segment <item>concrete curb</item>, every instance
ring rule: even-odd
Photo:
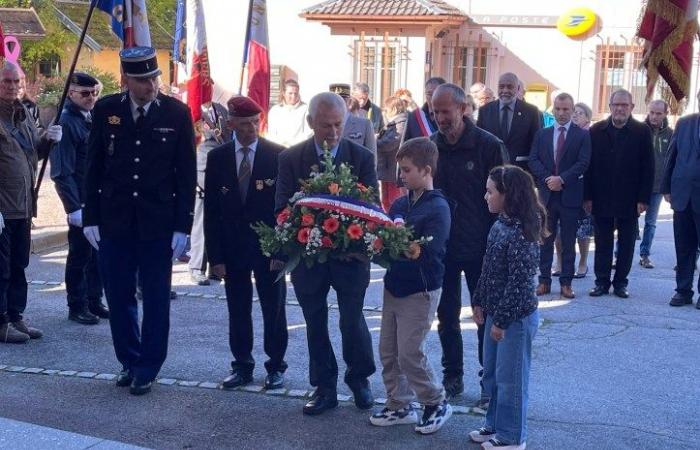
[[[231,389],[224,389],[219,382],[184,380],[169,378],[158,378],[154,383],[165,388],[192,388],[199,389],[238,392],[281,398],[297,399],[310,398],[315,390],[288,388],[283,388],[275,390],[265,390],[262,385],[250,384]],[[48,369],[0,364],[0,372],[8,372],[17,374],[68,377],[88,379],[103,381],[112,381],[116,378],[116,374],[90,372],[88,371],[68,370]],[[480,416],[485,415],[485,411],[475,407],[452,405],[454,414]],[[338,393],[338,401],[344,404],[351,404],[353,401],[351,396]],[[385,405],[386,399],[378,397],[375,401],[375,406]],[[414,403],[413,407],[420,408],[420,404]]]

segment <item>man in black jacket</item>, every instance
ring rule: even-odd
[[[480,108],[478,113],[477,126],[499,137],[504,143],[508,150],[510,163],[529,171],[528,163],[530,151],[535,134],[542,126],[542,122],[538,109],[532,105],[517,99],[519,81],[517,76],[512,73],[505,73],[499,78],[498,89],[498,101],[491,102]]]
[[[448,243],[442,294],[438,308],[438,331],[443,351],[442,363],[444,376],[443,383],[448,396],[454,396],[463,392],[463,348],[460,324],[461,302],[461,276],[464,272],[469,292],[473,294],[481,272],[482,262],[486,249],[487,236],[495,218],[489,211],[484,198],[486,182],[491,169],[507,161],[499,141],[495,136],[478,128],[468,119],[463,116],[466,106],[465,92],[458,86],[451,84],[444,84],[437,87],[432,99],[432,105],[439,131],[431,137],[439,149],[438,166],[435,179],[435,187],[442,190],[451,202],[453,210],[452,226]],[[479,361],[482,362],[483,325],[478,325]]]
[[[347,367],[344,380],[352,390],[356,407],[363,409],[370,409],[374,402],[367,378],[376,371],[370,334],[362,311],[366,289],[369,285],[370,271],[369,261],[359,259],[341,260],[331,258],[326,263],[317,263],[310,269],[302,262],[292,271],[291,279],[307,325],[307,338],[310,360],[310,384],[317,388],[312,398],[304,407],[303,414],[316,415],[337,406],[337,389],[338,367],[328,331],[328,311],[327,296],[331,286],[336,292],[339,309],[343,356]],[[276,186],[275,210],[281,211],[300,188],[300,180],[308,179],[312,171],[318,171],[324,152],[324,144],[328,145],[336,167],[343,163],[348,164],[359,182],[377,191],[378,187],[374,157],[368,149],[341,137],[347,111],[344,100],[338,94],[323,92],[310,100],[308,121],[314,132],[313,137],[282,152],[279,157],[279,171]]]
[[[153,48],[135,47],[121,51],[121,66],[128,88],[126,92],[105,97],[98,101],[93,111],[93,123],[89,139],[83,220],[85,237],[99,252],[98,259],[110,312],[110,324],[116,356],[123,367],[116,381],[118,386],[129,386],[133,396],[150,392],[153,382],[166,358],[168,342],[172,261],[183,252],[192,225],[196,180],[196,168],[193,127],[189,108],[178,100],[158,93],[160,71]],[[135,294],[137,272],[142,285],[143,305],[143,319],[140,328]]]
[[[596,247],[594,265],[596,286],[588,294],[595,297],[607,294],[612,284],[616,297],[629,298],[627,287],[635,246],[638,216],[647,209],[652,191],[654,176],[654,156],[650,130],[647,125],[636,120],[631,116],[634,106],[631,92],[621,89],[614,92],[610,98],[611,116],[606,120],[597,123],[590,128],[592,151],[590,166],[585,175],[584,208],[593,214],[595,225],[595,237]],[[614,234],[616,228],[618,233],[618,253],[614,278],[611,280]]]
[[[233,140],[210,151],[207,158],[204,199],[204,231],[207,254],[214,274],[225,279],[225,284],[229,315],[229,345],[234,358],[231,373],[221,384],[227,389],[251,383],[255,362],[252,355],[253,343],[253,327],[252,316],[253,286],[250,273],[255,274],[255,285],[260,301],[264,326],[264,349],[269,358],[264,365],[267,371],[265,389],[282,388],[287,364],[284,360],[288,335],[285,309],[286,285],[284,277],[276,281],[280,269],[273,270],[273,262],[261,253],[259,241],[251,226],[259,222],[275,226],[274,203],[279,154],[285,148],[258,136],[261,107],[248,97],[234,96],[228,102],[230,128],[235,132]]]
[[[574,108],[574,101],[570,94],[561,93],[555,97],[553,104],[553,113],[556,121],[554,125],[540,130],[536,133],[529,161],[530,168],[537,184],[540,199],[547,210],[547,227],[551,233],[540,248],[540,280],[537,289],[537,295],[549,294],[551,290],[551,269],[553,257],[553,245],[559,229],[562,243],[562,268],[560,278],[561,296],[568,299],[575,298],[571,285],[575,269],[575,248],[577,227],[583,201],[583,175],[590,161],[591,147],[589,133],[572,123],[571,118]]]
[[[86,239],[82,231],[82,203],[85,173],[87,166],[87,143],[92,121],[91,112],[95,104],[101,86],[98,80],[88,74],[77,72],[72,77],[68,95],[68,99],[60,117],[59,124],[63,126],[64,136],[50,154],[51,169],[50,174],[67,216],[68,228],[68,253],[66,261],[65,276],[66,290],[69,312],[68,319],[81,324],[98,324],[100,318],[109,318],[109,312],[102,303],[102,282],[98,271],[97,252]]]

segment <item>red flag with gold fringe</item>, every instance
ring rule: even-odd
[[[698,0],[646,0],[643,5],[637,36],[645,41],[644,57],[642,63],[647,71],[647,100],[651,99],[659,75],[666,81],[678,102],[689,95],[693,47],[694,39],[698,32]]]

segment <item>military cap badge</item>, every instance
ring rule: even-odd
[[[121,124],[121,120],[119,116],[114,115],[108,117],[108,123],[111,125],[119,125]]]

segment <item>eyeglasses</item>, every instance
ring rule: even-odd
[[[78,93],[83,98],[87,98],[91,96],[96,97],[99,95],[99,91],[95,90],[88,90],[82,91],[74,90],[71,92]]]

